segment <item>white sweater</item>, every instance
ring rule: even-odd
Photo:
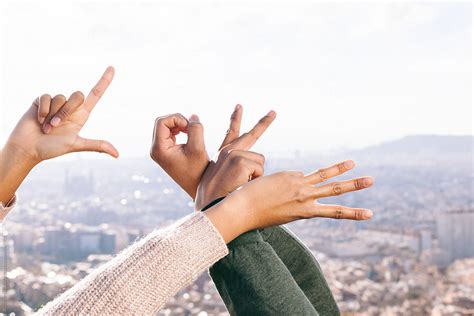
[[[37,313],[47,315],[123,315],[127,314],[146,315],[153,315],[173,296],[182,288],[190,284],[204,271],[228,254],[227,246],[217,230],[204,214],[196,212],[178,221],[169,227],[155,231],[124,250],[110,261],[99,267],[88,276],[44,307]],[[7,208],[0,204],[0,212],[7,212],[13,208],[14,203]]]

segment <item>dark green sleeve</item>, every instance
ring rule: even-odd
[[[319,315],[340,315],[326,281],[316,260],[305,246],[282,226],[263,230],[249,232],[240,236],[228,245],[230,254],[218,262],[210,269],[211,276],[231,315]],[[223,200],[218,199],[206,207],[203,211]]]
[[[269,243],[265,242],[258,231],[252,231],[240,236],[229,244],[229,254],[214,265],[210,270],[210,274],[231,315],[318,315],[311,303],[293,278],[291,274],[272,248]]]
[[[261,230],[260,232],[263,239],[268,242],[290,272],[293,278],[320,315],[340,315],[338,307],[318,262],[309,249],[287,228],[282,226],[276,226]]]

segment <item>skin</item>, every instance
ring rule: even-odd
[[[180,113],[156,118],[150,154],[153,160],[159,164],[167,174],[185,190],[191,198],[195,199],[195,206],[198,211],[214,199],[226,195],[235,189],[235,184],[226,180],[222,181],[213,181],[217,172],[224,172],[222,167],[217,168],[216,161],[210,161],[205,145],[203,134],[204,129],[197,115],[192,115],[189,121]],[[245,154],[258,140],[276,118],[276,114],[273,110],[260,119],[258,123],[248,132],[240,136],[240,128],[243,110],[242,105],[237,105],[232,113],[230,127],[220,148],[217,160],[224,162],[224,157],[228,155],[236,163],[243,164],[246,173],[250,167],[252,173],[252,178],[263,175],[263,167],[264,157],[256,153]],[[188,138],[186,144],[177,144],[176,137],[181,132],[186,133]],[[248,181],[249,176],[245,176],[245,182],[240,180],[242,174],[238,172],[233,175],[239,178],[239,186]],[[229,160],[225,158],[225,166],[229,166]],[[199,184],[205,180],[205,187]],[[215,179],[222,179],[220,176]]]
[[[17,124],[0,153],[0,200],[5,206],[11,200],[20,185],[31,170],[42,161],[50,159],[73,152],[91,151],[109,154],[116,158],[119,154],[113,145],[106,141],[82,138],[79,133],[89,117],[92,111],[104,93],[114,77],[114,69],[109,67],[85,99],[81,92],[74,92],[67,100],[62,94],[52,98],[48,95],[44,95],[36,99]],[[52,123],[56,125],[53,129]]]
[[[241,234],[254,229],[283,224],[303,218],[324,217],[338,219],[365,220],[370,219],[373,215],[370,210],[336,205],[325,205],[318,202],[321,198],[339,195],[371,187],[374,181],[372,177],[365,177],[339,182],[323,183],[327,180],[342,174],[354,168],[355,164],[351,159],[329,167],[320,169],[305,176],[299,172],[282,172],[263,178],[265,157],[258,153],[248,151],[264,133],[277,116],[272,110],[258,122],[252,130],[240,136],[240,130],[243,108],[238,104],[231,116],[230,127],[220,148],[217,160],[208,162],[203,157],[200,165],[207,165],[202,175],[195,174],[199,179],[194,178],[190,179],[188,170],[192,165],[173,163],[173,151],[166,157],[167,151],[161,153],[165,158],[156,155],[157,159],[169,159],[170,163],[163,169],[169,174],[173,174],[175,178],[185,182],[179,184],[183,187],[194,187],[189,183],[198,183],[196,202],[196,210],[199,210],[216,198],[228,196],[223,202],[209,209],[206,214],[220,232],[226,242],[230,242]],[[201,152],[206,152],[204,143],[201,138],[197,147]],[[183,119],[181,130],[187,130]],[[174,134],[171,130],[163,132],[167,135]],[[192,141],[188,138],[187,145],[192,145]],[[161,139],[155,135],[154,140]],[[182,176],[176,175],[182,172]]]
[[[227,196],[224,201],[206,211],[206,216],[211,220],[227,243],[231,241],[243,233],[251,230],[289,223],[301,219],[320,217],[342,219],[365,220],[370,219],[373,214],[369,209],[352,208],[338,205],[325,205],[318,202],[319,198],[327,196],[326,191],[326,185],[320,186],[314,186],[322,181],[321,177],[317,178],[318,171],[306,176],[300,172],[292,172],[286,171],[258,178],[245,184],[241,188]],[[340,184],[341,190],[340,194],[370,187],[373,183],[373,178],[366,177],[361,180],[350,180]],[[343,173],[346,167],[339,169],[340,164],[324,169],[327,173],[337,175]],[[354,165],[352,161],[342,162],[343,165]],[[356,186],[355,182],[363,182],[363,187]]]
[[[275,113],[271,112],[265,117],[249,132],[241,136],[238,135],[241,113],[238,106],[231,122],[231,127],[221,148],[221,153],[215,164],[214,177],[223,178],[215,183],[229,182],[224,175],[242,173],[247,180],[257,177],[226,197],[223,202],[209,209],[205,214],[220,233],[225,241],[229,242],[241,234],[254,229],[283,224],[303,218],[326,217],[362,220],[371,218],[372,214],[370,210],[350,208],[344,206],[319,204],[318,199],[328,196],[341,194],[369,187],[374,181],[369,177],[317,186],[325,180],[344,173],[355,165],[350,161],[317,171],[306,176],[299,172],[282,172],[262,177],[262,156],[247,151],[258,139],[275,118]],[[73,152],[84,151],[93,151],[105,153],[118,158],[118,151],[107,141],[86,139],[79,136],[80,131],[88,119],[92,111],[112,80],[115,71],[110,66],[85,100],[81,92],[75,92],[68,100],[60,95],[53,98],[47,95],[38,98],[18,123],[0,154],[0,202],[6,204],[11,200],[19,186],[31,170],[42,161]],[[163,152],[176,154],[189,160],[183,150],[174,152],[169,149],[175,146],[177,131],[188,131],[188,142],[185,147],[193,150],[205,148],[202,136],[202,126],[194,116],[188,124],[198,126],[197,133],[190,132],[193,126],[182,127],[171,118],[171,123],[163,126],[169,129],[168,136],[162,139],[171,140]],[[182,183],[191,191],[198,191],[198,182],[194,179],[189,183]],[[211,165],[207,162],[208,170]]]
[[[209,162],[209,157],[205,148],[203,131],[203,127],[197,115],[192,115],[188,121],[184,116],[178,113],[157,118],[155,121],[152,144],[150,152],[151,158],[161,166],[171,177],[177,183],[194,199],[196,194],[196,190],[200,179]],[[187,134],[188,140],[186,144],[178,144],[175,137],[182,132]]]

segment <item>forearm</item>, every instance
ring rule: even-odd
[[[308,298],[320,315],[340,315],[338,307],[323,273],[316,259],[308,248],[288,229],[282,226],[276,226],[260,230],[263,240],[270,244],[273,249],[291,273],[293,278]]]
[[[171,296],[175,295],[178,290],[189,284],[202,272],[218,260],[227,254],[227,247],[216,229],[204,215],[195,213],[164,229],[155,231],[118,255],[111,261],[103,265],[86,278],[40,310],[40,314],[86,314],[93,315],[108,314],[147,314],[151,315],[161,308]]]
[[[8,142],[0,152],[0,202],[5,205],[12,199],[19,187],[26,177],[36,164],[26,151]]]
[[[288,299],[288,293],[283,294],[279,297],[286,302],[299,302],[304,305],[309,301],[320,315],[339,315],[339,310],[324,276],[317,261],[305,245],[285,227],[277,226],[256,231],[252,231],[236,238],[229,245],[230,255],[215,264],[211,271],[211,275],[226,305],[232,313],[238,315],[244,313],[255,306],[244,305],[240,303],[254,300],[258,300],[257,305],[264,309],[267,303],[272,301],[271,293],[266,290],[273,288],[282,288],[284,282],[295,283],[302,290],[307,299],[303,299],[297,295],[292,299]],[[262,271],[268,271],[268,264],[273,265],[284,265],[286,269],[275,270],[275,274],[268,278],[258,273]],[[214,201],[203,210],[220,206],[222,198]],[[233,275],[239,275],[238,281],[233,279]],[[292,276],[287,280],[288,271]],[[244,292],[241,287],[247,288]]]
[[[319,315],[296,282],[287,268],[268,243],[264,241],[258,231],[250,231],[234,240],[229,246],[229,255],[217,262],[210,270],[211,276],[231,315],[245,315],[249,314],[256,315]]]

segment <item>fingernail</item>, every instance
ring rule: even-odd
[[[200,122],[199,118],[196,114],[192,114],[194,115],[191,115],[189,119],[189,123],[198,123]]]
[[[364,186],[367,187],[372,185],[373,183],[373,179],[371,178],[365,178],[364,181]]]
[[[363,216],[364,219],[368,219],[372,218],[373,214],[373,212],[369,210],[365,210]]]
[[[269,111],[267,115],[269,116],[273,116],[277,114],[276,113],[274,110],[270,110],[272,111]]]
[[[352,169],[354,166],[354,162],[351,160],[347,160],[349,161],[345,161],[344,164],[345,168],[348,169]]]
[[[51,130],[51,128],[52,128],[50,124],[46,124],[43,129],[44,133],[48,134]]]
[[[236,105],[234,110],[236,111],[241,109],[242,106],[239,104]]]
[[[55,127],[59,125],[61,121],[61,118],[57,117],[55,117],[51,120],[50,124]]]
[[[43,124],[45,120],[46,119],[42,117],[40,118],[39,119],[39,123],[42,124]]]

